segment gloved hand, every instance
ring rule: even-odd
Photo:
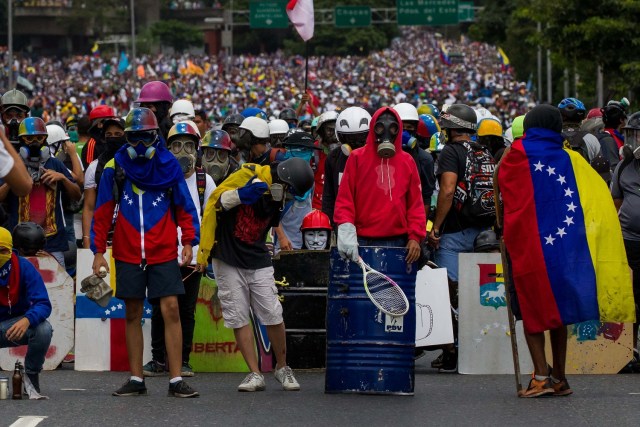
[[[342,258],[348,258],[356,263],[359,259],[357,236],[355,225],[350,223],[343,223],[338,226],[338,250]]]
[[[238,196],[242,204],[250,205],[256,203],[264,193],[268,191],[269,188],[267,184],[261,181],[253,182],[256,177],[257,176],[253,176],[244,186],[237,189]]]

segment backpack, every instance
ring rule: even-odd
[[[481,227],[490,226],[494,224],[496,217],[496,210],[494,197],[493,176],[496,167],[496,163],[486,147],[476,143],[461,142],[467,152],[466,157],[464,179],[458,182],[455,194],[458,201],[456,205],[459,212],[473,224]]]
[[[581,154],[586,161],[590,163],[588,152],[584,138],[589,132],[578,130],[567,130],[562,132],[562,135],[569,144],[571,149]]]

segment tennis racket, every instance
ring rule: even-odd
[[[363,274],[363,282],[366,293],[376,307],[386,314],[393,316],[403,316],[409,311],[409,303],[405,294],[402,290],[395,282],[385,275],[367,265],[361,258],[359,261]]]

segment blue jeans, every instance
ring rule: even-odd
[[[448,277],[452,281],[458,281],[459,273],[459,263],[458,254],[474,252],[474,241],[478,234],[487,228],[479,228],[473,227],[464,229],[458,232],[442,234],[440,240],[440,244],[439,248],[434,255],[436,264],[442,268],[447,268]]]
[[[38,374],[42,369],[49,346],[52,338],[53,330],[51,324],[46,320],[35,327],[29,327],[22,339],[15,341],[9,341],[6,337],[6,333],[9,328],[24,316],[20,316],[0,322],[0,348],[14,347],[27,345],[28,347],[25,359],[25,372],[29,374]]]

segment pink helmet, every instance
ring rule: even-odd
[[[141,103],[147,103],[164,102],[173,103],[173,96],[168,86],[164,82],[160,81],[152,81],[145,84],[142,88],[136,101],[136,102]]]

